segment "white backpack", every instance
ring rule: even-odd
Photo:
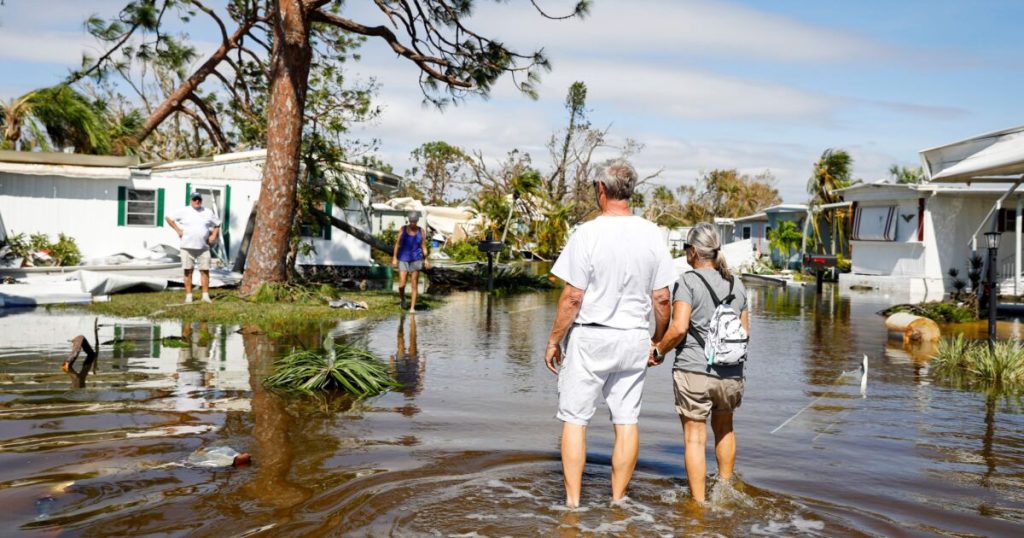
[[[749,339],[748,335],[742,324],[738,314],[733,308],[731,304],[735,297],[733,293],[734,279],[729,280],[729,290],[727,296],[720,301],[711,286],[703,276],[696,272],[691,271],[703,282],[711,296],[715,306],[707,331],[708,335],[706,342],[699,334],[691,322],[688,332],[703,348],[709,365],[731,366],[740,364],[745,361]]]

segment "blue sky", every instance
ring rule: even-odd
[[[519,96],[508,82],[500,83],[489,100],[472,99],[443,113],[422,106],[413,66],[395,57],[382,43],[368,41],[354,70],[381,83],[378,100],[386,109],[378,122],[356,129],[357,136],[381,139],[380,155],[401,171],[409,166],[408,153],[422,142],[443,139],[496,160],[515,147],[529,152],[542,168],[547,162],[546,140],[566,120],[562,104],[567,86],[577,79],[588,83],[591,122],[610,127],[614,144],[630,137],[646,146],[633,160],[643,174],[665,169],[656,181],[673,186],[693,182],[701,170],[736,168],[752,173],[771,169],[786,202],[802,202],[811,164],[826,147],[844,148],[853,154],[855,175],[869,181],[885,177],[889,164],[917,165],[917,150],[1021,123],[1018,94],[1024,80],[1018,22],[1024,20],[1024,2],[902,1],[827,1],[595,0],[591,16],[583,21],[542,21],[525,1],[502,3],[480,1],[471,25],[525,51],[544,46],[555,69],[544,77],[538,102]],[[59,81],[77,61],[83,48],[95,47],[82,30],[81,22],[88,13],[114,14],[124,0],[8,0],[0,13],[0,99]],[[368,24],[384,22],[371,3],[349,0],[345,14]],[[213,39],[212,28],[196,25],[187,30],[204,47]],[[569,0],[547,0],[541,3],[552,12],[569,8]]]

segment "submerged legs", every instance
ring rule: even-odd
[[[614,424],[615,434],[615,439],[612,457],[612,502],[621,500],[625,495],[637,462],[639,447],[639,439],[638,426],[634,424]]]
[[[715,438],[715,445],[716,457],[718,465],[718,476],[720,480],[725,481],[731,480],[733,476],[736,452],[736,444],[732,420],[734,414],[730,413],[716,413],[712,415],[711,423]]]
[[[578,507],[580,498],[582,477],[586,456],[586,427],[564,421],[561,444],[561,449],[564,480],[566,492],[566,505],[573,508]]]
[[[573,508],[578,507],[581,494],[582,477],[586,459],[586,427],[564,421],[561,444],[562,461],[566,496],[566,505]],[[617,501],[624,498],[637,462],[639,447],[639,430],[636,424],[620,425],[614,425],[615,439],[612,455],[612,500]]]
[[[683,423],[685,446],[685,467],[691,493],[696,501],[701,503],[705,501],[705,488],[706,466],[705,450],[706,442],[706,422],[689,419],[684,417]]]

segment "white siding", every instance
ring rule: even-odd
[[[245,161],[198,163],[185,166],[164,165],[150,170],[137,170],[133,178],[128,168],[82,169],[62,175],[58,172],[42,175],[17,172],[0,172],[0,214],[8,233],[46,233],[54,240],[59,232],[76,239],[84,258],[99,258],[163,243],[178,247],[178,238],[170,226],[118,226],[118,186],[139,189],[165,189],[165,217],[187,204],[186,184],[192,189],[203,187],[220,189],[224,194],[230,184],[230,213],[224,230],[230,234],[229,257],[234,259],[244,234],[250,212],[259,195],[263,164],[262,158]],[[314,240],[315,255],[299,257],[299,264],[367,266],[371,261],[369,246],[334,228],[331,241]],[[361,206],[368,201],[369,191],[364,178],[353,174],[350,179],[361,193],[346,209],[333,207],[333,214],[366,229],[370,229]],[[94,177],[74,177],[87,173]]]

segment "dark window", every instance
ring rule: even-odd
[[[750,239],[751,237],[751,227],[749,226],[744,226],[742,230],[742,239]]]
[[[999,210],[997,221],[997,230],[1000,232],[1013,232],[1015,228],[1016,211],[1012,209],[1006,209],[1004,208]]]
[[[128,189],[126,200],[126,224],[130,226],[153,226],[157,224],[157,199],[155,190],[144,190]]]

